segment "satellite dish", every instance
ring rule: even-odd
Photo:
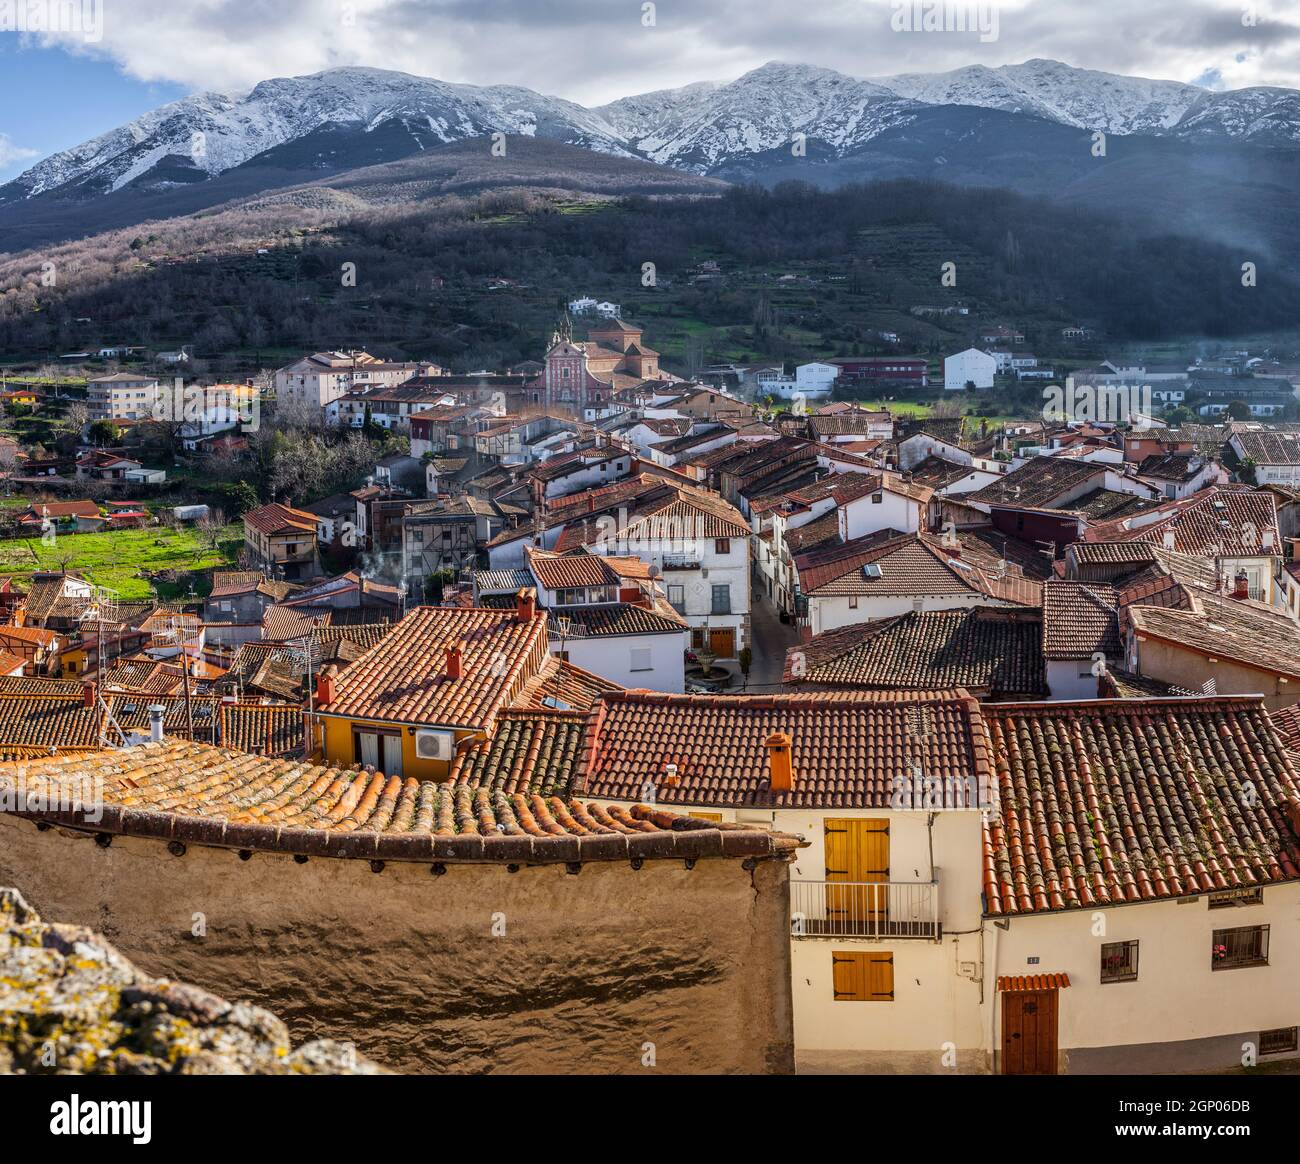
[[[657,565],[651,564],[648,569],[648,574],[651,579],[659,578],[661,572],[659,567]]]

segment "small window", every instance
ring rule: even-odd
[[[1139,944],[1137,940],[1127,941],[1103,944],[1101,948],[1101,980],[1102,984],[1132,981],[1138,979],[1138,954]]]
[[[633,672],[653,670],[651,658],[651,649],[637,649],[630,650],[630,668]]]
[[[1263,898],[1263,890],[1261,886],[1252,888],[1223,891],[1209,894],[1207,906],[1211,909],[1221,909],[1249,905],[1262,904]]]
[[[835,1001],[894,1001],[893,953],[865,952],[832,952],[833,980],[833,997]]]
[[[1298,1051],[1298,1035],[1300,1029],[1294,1026],[1287,1028],[1278,1028],[1259,1032],[1258,1054],[1275,1054]]]
[[[1212,940],[1212,969],[1217,970],[1268,965],[1269,925],[1214,930]]]
[[[715,540],[715,553],[721,556],[729,555],[731,551],[731,543],[729,538],[719,538]]]
[[[850,609],[856,610],[859,606],[859,600],[858,596],[850,596],[848,605]]]
[[[872,494],[871,499],[872,504],[880,504],[883,500],[883,492],[877,492]]]

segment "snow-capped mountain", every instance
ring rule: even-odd
[[[593,109],[521,88],[454,84],[379,69],[340,68],[309,76],[266,80],[241,98],[205,93],[160,108],[120,128],[36,164],[0,190],[0,205],[41,196],[83,198],[124,190],[155,191],[198,183],[249,164],[307,176],[393,160],[444,144],[497,132],[535,136],[620,156],[640,158],[700,174],[732,173],[788,153],[800,134],[806,138],[810,158],[851,159],[879,138],[895,138],[910,126],[933,134],[933,111],[947,107],[986,109],[1009,115],[984,132],[999,134],[999,148],[1022,131],[1026,141],[1045,123],[1124,135],[1153,135],[1199,142],[1236,140],[1289,148],[1300,144],[1300,91],[1268,87],[1216,93],[1180,82],[1134,78],[1075,68],[1045,59],[994,68],[972,66],[940,74],[910,74],[866,80],[814,66],[772,62],[726,84],[702,83],[633,96]]]
[[[1078,127],[1123,134],[1167,132],[1176,126],[1188,109],[1210,94],[1202,88],[1178,82],[1127,77],[1068,66],[1053,60],[1034,59],[1021,64],[993,68],[977,65],[935,74],[906,74],[875,79],[876,83],[896,94],[931,104],[979,106],[1040,117]]]
[[[1290,89],[1259,87],[1218,93],[1187,83],[1124,76],[1072,67],[1053,60],[1035,59],[1023,63],[992,68],[977,65],[937,74],[909,74],[875,78],[875,83],[898,95],[931,104],[979,106],[1035,116],[1084,129],[1099,129],[1108,133],[1192,136],[1211,134],[1272,144],[1300,142],[1300,93]]]
[[[625,153],[616,133],[598,116],[573,103],[519,88],[458,85],[381,69],[340,68],[308,76],[265,80],[240,99],[212,93],[198,94],[159,108],[120,128],[41,161],[0,192],[8,200],[77,185],[83,194],[114,192],[155,171],[158,181],[193,180],[220,174],[274,148],[298,141],[327,128],[349,129],[362,135],[397,126],[408,139],[406,152],[413,153],[430,146],[498,132],[551,138],[604,152]]]
[[[878,85],[830,70],[773,61],[728,84],[679,90],[623,99],[594,111],[623,133],[627,146],[643,156],[666,165],[705,172],[736,158],[793,146],[796,133],[829,146],[840,155],[871,140],[884,129],[906,122],[917,104]]]

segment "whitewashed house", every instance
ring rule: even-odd
[[[988,352],[975,348],[969,348],[944,359],[944,386],[946,390],[983,389],[992,388],[997,370],[997,359]]]

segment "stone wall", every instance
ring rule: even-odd
[[[437,876],[429,864],[389,862],[376,873],[368,861],[257,853],[243,861],[235,851],[191,845],[178,856],[163,841],[116,835],[106,848],[90,836],[0,815],[0,884],[17,882],[40,911],[99,930],[149,973],[176,977],[277,1012],[298,1040],[325,1036],[354,1041],[361,1052],[395,1071],[430,1073],[729,1073],[793,1071],[793,1032],[790,993],[788,866],[783,859],[664,860],[587,862],[575,873],[564,865],[447,864]]]
[[[45,922],[14,888],[0,888],[0,1074],[75,1074],[152,1075],[163,1074],[377,1074],[381,1069],[357,1056],[354,1046],[325,1039],[293,1049],[284,1023],[263,1009],[241,1003],[233,1004],[198,987],[147,976],[96,933],[83,927]]]

